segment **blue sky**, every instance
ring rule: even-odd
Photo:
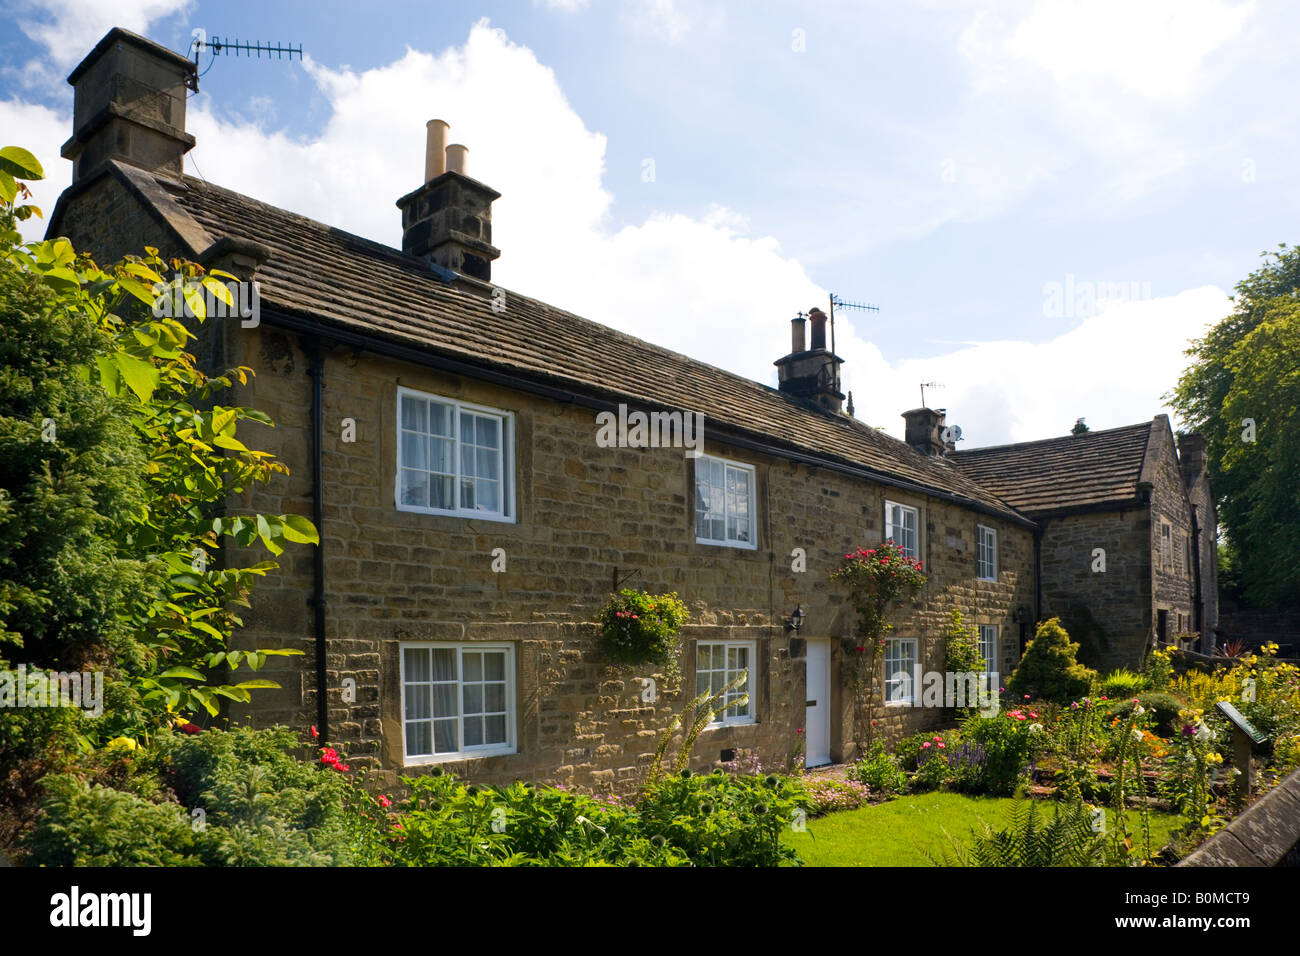
[[[1295,155],[1299,87],[1293,47],[1300,7],[1238,0],[1030,0],[1002,3],[715,3],[704,0],[544,0],[495,3],[215,3],[156,0],[15,2],[3,6],[13,24],[0,47],[0,116],[8,138],[39,151],[56,193],[70,175],[56,148],[70,132],[71,94],[63,78],[110,25],[121,25],[183,51],[192,33],[302,43],[307,64],[217,59],[190,103],[189,128],[199,139],[186,171],[392,245],[401,239],[395,198],[420,184],[424,121],[435,116],[451,122],[451,139],[470,146],[470,172],[504,193],[495,210],[500,283],[772,385],[772,361],[788,349],[788,319],[834,293],[879,304],[880,313],[839,315],[836,335],[859,417],[901,435],[900,412],[917,404],[920,380],[944,383],[926,396],[963,427],[970,446],[1064,434],[1078,415],[1100,429],[1157,415],[1182,365],[1187,340],[1225,312],[1229,291],[1276,243],[1295,241],[1300,208]]]

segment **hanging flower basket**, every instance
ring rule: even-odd
[[[674,681],[680,675],[680,643],[678,632],[689,616],[688,610],[675,592],[657,595],[626,588],[613,595],[601,610],[598,621],[601,627],[600,647],[607,656],[618,663],[629,665],[652,664],[663,667],[667,676]]]

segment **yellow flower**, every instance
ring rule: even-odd
[[[138,749],[138,744],[134,739],[123,736],[119,736],[110,741],[107,745],[106,749],[113,751],[119,750],[124,751],[133,751]]]
[[[1216,752],[1212,752],[1206,756],[1207,762],[1213,764],[1222,764],[1223,760],[1222,756]]]

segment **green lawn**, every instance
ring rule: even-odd
[[[807,833],[788,833],[786,841],[797,849],[806,866],[933,866],[926,853],[942,860],[952,845],[944,831],[963,844],[969,841],[971,829],[987,823],[996,830],[1007,825],[1014,802],[1011,798],[973,797],[944,792],[900,797],[887,803],[836,813],[809,821]],[[1182,820],[1175,815],[1151,812],[1152,850],[1159,849]],[[1141,822],[1137,811],[1129,812],[1130,833],[1136,830],[1135,842],[1141,843]],[[1050,801],[1044,801],[1044,811],[1051,813]]]

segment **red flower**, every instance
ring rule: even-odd
[[[319,733],[317,727],[313,724],[310,728],[310,731],[313,738],[319,738]]]
[[[331,766],[337,771],[342,772],[346,772],[350,769],[349,765],[344,764],[340,763],[335,763]]]
[[[378,801],[381,807],[387,808],[392,805],[391,799],[386,796],[381,794],[378,798]]]
[[[323,764],[333,766],[338,764],[339,757],[336,751],[332,748],[327,747],[323,749],[320,761]]]
[[[198,726],[190,722],[186,722],[180,726],[181,731],[187,734],[193,735],[202,733],[202,729]]]

